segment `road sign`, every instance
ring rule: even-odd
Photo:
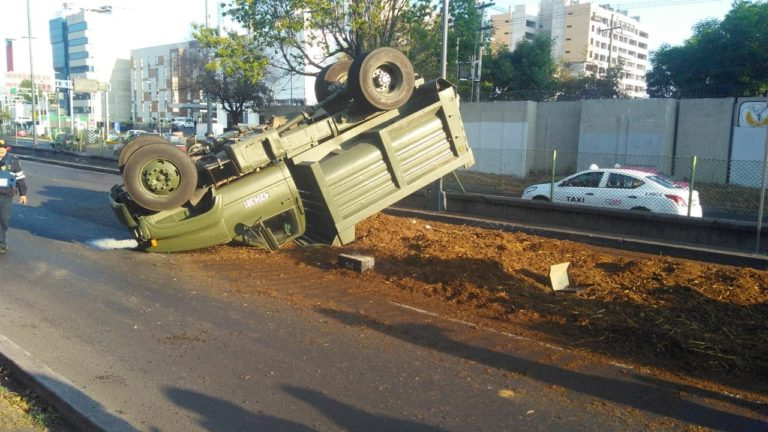
[[[56,88],[72,89],[73,87],[73,82],[70,80],[55,80],[55,84]]]
[[[95,93],[99,91],[98,81],[93,79],[80,78],[76,78],[72,81],[74,81],[74,91],[81,93]]]

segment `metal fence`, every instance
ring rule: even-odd
[[[719,160],[694,157],[665,157],[641,155],[584,153],[557,151],[525,151],[500,148],[474,148],[476,163],[471,169],[458,171],[455,176],[445,177],[444,188],[449,190],[517,197],[521,197],[526,187],[536,184],[552,184],[580,171],[588,170],[593,163],[601,168],[612,168],[618,166],[662,175],[674,181],[677,185],[697,191],[704,217],[757,222],[759,213],[765,215],[761,208],[761,191],[764,197],[763,164],[755,161]],[[593,192],[600,206],[623,208],[614,200],[622,198],[616,189],[632,189],[637,186],[626,182],[609,187],[607,179]],[[689,196],[685,200],[685,210],[677,214],[688,215],[688,208],[696,202]],[[763,223],[768,222],[764,215]]]

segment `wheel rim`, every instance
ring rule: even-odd
[[[147,192],[154,195],[164,197],[169,195],[178,189],[182,181],[180,169],[170,161],[165,159],[157,159],[148,162],[140,169],[140,186]]]
[[[376,92],[382,95],[387,95],[398,89],[402,84],[402,77],[398,69],[392,65],[386,64],[375,68],[372,74],[371,81]]]

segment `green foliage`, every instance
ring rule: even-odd
[[[440,75],[441,69],[442,9],[435,10],[433,3],[428,0],[416,0],[407,8],[403,12],[401,16],[401,28],[402,36],[397,47],[411,60],[415,71],[426,77],[436,77]],[[425,18],[435,12],[434,18],[425,20]]]
[[[537,35],[533,40],[523,40],[517,43],[514,51],[501,50],[493,55],[484,63],[483,76],[492,82],[495,92],[493,99],[500,100],[545,100],[555,86],[554,76],[557,69],[551,54],[552,41],[550,37],[545,35]]]
[[[11,121],[13,117],[10,111],[6,109],[2,109],[4,110],[0,110],[0,125],[4,124]]]
[[[251,38],[230,32],[222,36],[213,28],[195,25],[193,34],[199,45],[199,50],[186,53],[184,67],[192,88],[199,90],[219,101],[230,117],[230,125],[241,121],[243,112],[247,109],[256,109],[266,106],[270,100],[270,91],[262,82],[268,62]]]
[[[693,28],[693,35],[680,46],[662,45],[651,57],[651,69],[647,75],[648,92],[651,97],[715,97],[760,95],[768,91],[768,38],[768,3],[737,0],[722,21],[712,19],[700,22]]]
[[[264,48],[274,50],[281,60],[272,65],[297,74],[306,74],[305,65],[313,66],[319,69],[328,58],[356,57],[375,48],[385,46],[397,47],[401,45],[404,25],[401,18],[409,3],[407,0],[378,0],[362,2],[351,2],[339,0],[231,0],[226,13],[248,30],[254,41]],[[411,24],[418,17],[410,16]],[[313,51],[321,52],[318,58]]]
[[[565,73],[558,81],[555,99],[560,100],[604,99],[620,98],[626,96],[621,90],[620,84],[623,67],[620,63],[611,67],[604,77],[591,74],[575,76]]]

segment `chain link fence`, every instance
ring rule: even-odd
[[[658,197],[662,202],[669,201],[679,208],[677,214],[687,215],[690,207],[700,202],[703,216],[712,218],[756,222],[760,213],[763,164],[755,161],[721,160],[710,159],[638,155],[585,153],[557,151],[525,151],[500,148],[473,148],[476,164],[468,170],[461,170],[445,178],[444,184],[445,190],[515,197],[521,198],[526,187],[536,184],[545,184],[544,195],[549,195],[548,186],[582,170],[587,170],[594,164],[601,168],[621,167],[658,175],[660,184],[664,184],[664,178],[670,179],[674,184],[666,186],[677,191],[667,195],[677,195],[681,198]],[[626,178],[608,177],[604,179],[591,179],[593,190],[583,192],[595,194],[573,204],[580,204],[619,208],[633,208],[627,202],[639,185]],[[657,204],[636,204],[634,208],[649,210],[648,206]],[[698,199],[690,192],[690,188],[698,192]],[[565,203],[569,198],[560,197]],[[768,222],[764,215],[764,223]]]

